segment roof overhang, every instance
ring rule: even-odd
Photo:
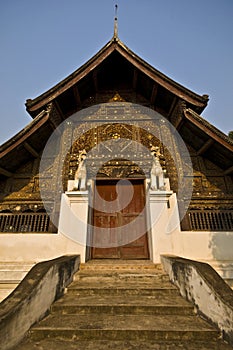
[[[184,101],[194,110],[199,113],[205,108],[208,102],[208,96],[206,95],[201,96],[195,93],[176,82],[154,68],[143,60],[133,52],[117,38],[113,38],[95,55],[86,63],[66,78],[43,94],[34,99],[30,99],[26,101],[26,106],[27,110],[31,115],[33,117],[49,103],[55,100],[59,97],[75,87],[79,88],[79,83],[87,78],[91,74],[95,88],[94,92],[98,91],[97,85],[95,80],[98,73],[98,69],[103,65],[107,59],[109,63],[110,58],[114,53],[118,53],[119,57],[118,61],[114,56],[111,67],[112,72],[116,69],[119,73],[123,64],[122,58],[128,63],[128,67],[133,70],[132,89],[137,90],[137,85],[135,82],[138,74],[143,75],[143,83],[149,86],[154,92],[158,91],[158,87],[163,89],[163,94],[166,93]],[[96,70],[96,76],[94,73]]]

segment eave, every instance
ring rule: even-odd
[[[185,142],[193,147],[196,151],[197,156],[202,156],[208,159],[222,169],[224,175],[233,175],[233,142],[230,138],[199,115],[191,109],[185,109],[183,114],[183,118],[179,120],[178,126],[178,130]]]
[[[36,118],[23,129],[18,133],[2,145],[0,147],[0,159],[6,155],[8,153],[14,149],[23,142],[25,141],[45,123],[49,118],[49,114],[45,111],[41,112]]]
[[[2,145],[0,147],[0,179],[2,179],[13,176],[20,166],[32,159],[39,158],[42,151],[49,137],[52,132],[52,127],[49,118],[49,113],[46,111],[42,111],[37,117],[22,130]]]
[[[206,107],[209,99],[207,95],[201,96],[192,91],[178,83],[173,80],[158,70],[153,67],[138,56],[125,45],[121,42],[116,48],[117,51],[137,68],[143,72],[155,82],[161,86],[168,90],[181,99],[189,103],[194,105],[202,110]]]
[[[63,94],[68,92],[69,89],[76,88],[80,82],[92,72],[93,72],[93,84],[97,91],[97,86],[94,72],[101,64],[115,52],[116,52],[135,68],[135,78],[139,71],[142,74],[153,83],[155,88],[159,85],[166,90],[176,98],[183,100],[195,110],[199,113],[205,108],[208,102],[208,96],[206,95],[201,96],[195,93],[176,82],[151,66],[138,56],[117,38],[114,38],[106,44],[101,50],[82,66],[66,78],[43,94],[34,99],[27,100],[26,105],[27,110],[31,115],[33,117],[49,103],[55,100]],[[132,84],[132,88],[136,89],[136,78]],[[76,94],[76,100],[80,97]],[[151,98],[151,99],[153,103],[153,98]]]
[[[233,152],[233,141],[226,135],[207,121],[202,117],[190,109],[188,109],[184,111],[185,117],[189,120],[200,129],[205,132],[206,135],[211,139],[216,142],[220,143],[226,148]]]

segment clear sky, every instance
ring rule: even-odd
[[[29,98],[34,98],[47,90],[78,68],[90,58],[111,39],[113,32],[114,6],[118,2],[119,37],[128,47],[157,69],[176,81],[200,95],[207,94],[211,97],[208,106],[202,116],[218,128],[227,134],[233,127],[233,0],[225,0],[97,0],[0,0],[0,119],[1,123],[0,132],[0,145],[28,124],[31,120],[25,109],[24,102]]]

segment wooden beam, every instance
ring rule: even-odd
[[[133,74],[133,90],[136,90],[138,77],[138,71],[135,67]]]
[[[183,125],[185,121],[183,117],[184,116],[179,116],[179,118],[177,118],[175,123],[174,124],[175,129],[178,131],[180,130]]]
[[[179,132],[181,128],[184,124],[185,123],[184,119],[181,119],[179,122],[179,123],[176,128],[177,131]]]
[[[77,105],[80,106],[82,105],[80,96],[79,91],[77,85],[74,85],[73,88],[74,95]]]
[[[53,120],[50,120],[49,123],[53,131],[57,130],[56,131],[60,134],[59,135],[61,134],[60,128],[57,127],[60,125],[56,124]]]
[[[33,105],[27,107],[28,111],[33,111],[38,109],[43,106],[47,103],[54,99],[65,91],[72,87],[79,81],[89,73],[93,70],[112,53],[115,49],[117,44],[113,44],[115,45],[109,45],[103,53],[97,58],[93,60],[92,61],[85,69],[79,69],[78,71],[72,79],[66,79],[60,83],[58,85],[56,89],[55,89],[53,93],[45,93],[43,98],[38,101],[35,98]]]
[[[159,85],[160,85],[171,92],[187,102],[193,104],[198,107],[198,106],[202,108],[203,110],[207,103],[207,98],[204,98],[192,92],[190,94],[190,90],[187,94],[187,89],[186,89],[180,85],[181,84],[176,83],[170,79],[167,79],[166,76],[161,73],[142,64],[141,61],[134,57],[129,51],[124,49],[122,46],[118,45],[116,48],[117,51],[137,68],[142,72],[144,73]]]
[[[97,72],[95,69],[93,72],[93,76],[94,86],[97,93],[98,91],[98,77]]]
[[[170,118],[173,112],[176,105],[178,99],[176,99],[178,98],[174,96],[173,100],[171,104],[171,106],[168,113],[168,118]]]
[[[232,174],[233,172],[233,166],[231,166],[231,167],[227,169],[224,173],[224,175],[227,175],[225,176]]]
[[[53,100],[55,101],[53,102],[56,109],[61,119],[61,120],[65,120],[65,118],[60,106],[58,101],[57,100]]]
[[[192,114],[191,110],[185,110],[184,113],[185,116],[187,120],[188,120],[194,125],[198,127],[203,132],[215,141],[217,142],[224,147],[232,152],[233,148],[232,144],[228,143],[225,139],[209,128],[202,123],[200,119],[198,121]]]
[[[13,176],[13,173],[12,173],[1,167],[0,168],[0,174],[6,176],[7,177],[9,177]]]
[[[198,156],[203,154],[213,145],[214,141],[214,140],[210,138],[210,139],[207,140],[204,144],[197,152],[197,154]]]
[[[13,142],[12,142],[10,146],[0,153],[0,158],[4,157],[6,154],[10,152],[17,147],[27,140],[29,136],[38,131],[38,129],[42,127],[49,119],[49,114],[47,113],[45,113],[41,119],[37,122],[36,123],[32,122],[33,125],[28,132],[23,133],[21,137],[19,137],[17,141]]]
[[[158,84],[154,84],[151,95],[151,102],[150,100],[152,106],[153,104],[154,106],[156,98],[158,89]]]
[[[36,158],[40,157],[39,153],[31,146],[26,142],[24,142],[23,145],[26,150],[34,157]]]

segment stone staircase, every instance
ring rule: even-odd
[[[35,264],[31,262],[0,262],[0,302],[6,298],[17,286],[25,276],[32,267]]]
[[[160,265],[155,265],[148,261],[119,261],[109,260],[103,261],[93,260],[81,266],[81,270],[75,275],[75,279],[69,287],[66,294],[52,305],[51,313],[31,329],[27,336],[14,350],[67,350],[71,349],[80,350],[114,350],[185,350],[229,350],[233,348],[220,340],[220,334],[217,329],[196,315],[193,306],[181,297],[177,289],[171,283]]]

